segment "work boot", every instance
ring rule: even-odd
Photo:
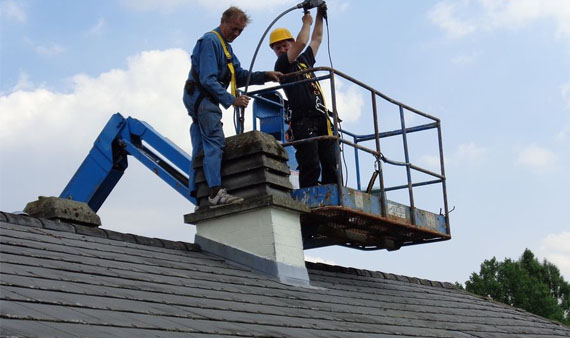
[[[222,188],[217,193],[213,198],[211,197],[207,197],[211,207],[237,203],[243,202],[244,199],[240,197],[234,196],[227,193],[226,189]]]

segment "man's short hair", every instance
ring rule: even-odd
[[[221,22],[230,22],[237,19],[241,21],[245,21],[248,25],[250,23],[250,19],[248,15],[242,10],[237,7],[233,6],[232,6],[225,11],[224,11],[221,18]]]

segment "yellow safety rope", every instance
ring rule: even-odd
[[[211,31],[216,34],[220,41],[224,51],[227,61],[227,66],[231,74],[231,94],[235,97],[237,97],[237,87],[235,73],[234,67],[232,61],[232,57],[228,50],[226,45],[222,37],[217,31],[213,30]]]
[[[324,95],[322,90],[318,81],[316,81],[311,83],[318,91],[323,99],[322,103],[326,111],[326,104],[324,101]],[[325,111],[325,116],[327,124],[327,128],[328,136],[333,136],[333,130],[331,122],[327,113]],[[299,70],[303,70],[308,68],[306,64],[299,62],[298,61],[298,66]],[[308,80],[312,78],[311,73],[306,73],[305,76]]]
[[[327,126],[328,136],[333,136],[333,131],[332,124],[329,117],[327,113],[325,113],[326,123],[327,121]],[[324,95],[321,88],[319,83],[317,82],[315,82],[316,85],[320,93],[323,98],[323,106],[324,106],[326,111],[328,111],[326,104],[324,101]]]

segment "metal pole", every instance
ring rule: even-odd
[[[344,205],[343,200],[343,175],[341,161],[340,146],[340,142],[338,138],[336,141],[335,153],[337,162],[337,181],[339,201],[339,205]],[[330,74],[331,90],[331,95],[334,121],[334,130],[333,135],[339,137],[338,128],[338,119],[336,102],[334,69],[329,70]]]
[[[447,194],[445,174],[444,164],[443,147],[441,127],[440,123],[438,121],[438,125],[437,129],[438,133],[439,151],[440,157],[441,175],[443,176],[442,180],[442,184],[444,208],[445,221],[446,221],[447,234],[450,235],[450,229],[449,212],[448,207]]]
[[[385,189],[383,176],[382,161],[381,162],[377,156],[376,161],[378,165],[379,177],[380,188],[381,202],[381,215],[386,218],[387,215],[387,201]],[[375,92],[371,91],[374,125],[374,131],[376,147],[376,151],[381,155],[379,132],[378,123],[379,125],[376,97]]]
[[[355,165],[356,169],[357,187],[358,190],[361,190],[361,180],[360,176],[359,163],[358,148],[354,147]],[[355,136],[353,136],[353,141],[356,145],[357,143],[357,137]]]
[[[413,225],[417,224],[416,223],[415,216],[415,205],[414,200],[412,183],[411,176],[411,170],[409,165],[410,161],[409,160],[409,156],[407,138],[405,123],[404,112],[402,105],[399,106],[401,123],[403,143],[404,147],[405,161],[407,163],[406,168],[408,188],[409,193],[410,205],[411,220]]]

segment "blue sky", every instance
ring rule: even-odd
[[[331,263],[444,281],[466,281],[485,258],[518,258],[526,248],[558,265],[566,279],[570,281],[570,222],[567,215],[570,163],[570,0],[348,1],[329,0],[329,31],[317,56],[317,65],[330,66],[326,46],[329,42],[333,67],[408,105],[435,116],[442,120],[449,204],[456,209],[450,215],[452,241],[403,248],[398,251],[363,252],[335,247],[306,251],[306,257]],[[95,0],[76,1],[0,0],[0,211],[17,211],[41,195],[58,196],[82,161],[105,122],[115,111],[146,121],[189,153],[188,118],[181,101],[181,88],[189,68],[189,55],[197,38],[218,25],[221,12],[231,4],[244,8],[252,18],[252,22],[232,45],[244,68],[248,68],[257,44],[268,24],[283,11],[297,3],[289,1]],[[183,223],[183,214],[193,211],[193,206],[134,160],[129,161],[129,169],[99,212],[105,228],[160,238],[193,241],[194,227]],[[339,89],[339,112],[348,130],[360,130],[368,126],[367,97],[345,82]],[[272,69],[276,57],[264,41],[254,67],[257,71]],[[275,25],[289,27],[295,36],[301,24],[301,11],[293,11]],[[433,162],[433,155],[419,145],[415,162],[428,165]],[[232,135],[231,119],[226,119],[226,135]],[[428,205],[440,203],[428,193]]]

